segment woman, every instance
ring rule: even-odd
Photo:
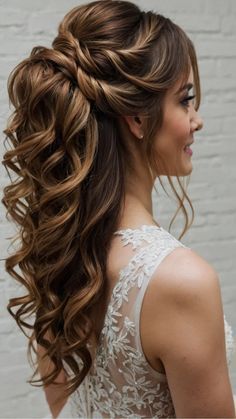
[[[202,128],[203,123],[198,111],[200,100],[200,86],[197,62],[194,46],[183,30],[167,18],[152,12],[143,12],[131,2],[104,0],[74,8],[64,18],[51,48],[35,47],[27,58],[14,69],[9,80],[9,98],[16,109],[5,132],[15,148],[5,153],[3,163],[22,177],[19,182],[5,188],[3,202],[13,218],[21,227],[22,248],[6,260],[6,270],[28,289],[24,297],[9,300],[8,309],[21,328],[32,328],[28,348],[35,351],[41,380],[29,381],[43,383],[53,418],[58,416],[63,406],[70,404],[72,417],[158,418],[177,417],[236,417],[228,371],[232,340],[231,330],[224,318],[218,276],[214,269],[201,257],[162,228],[153,217],[151,193],[156,179],[166,175],[186,218],[184,234],[190,226],[183,202],[185,197],[191,203],[179,178],[188,176],[192,172],[191,149],[195,131]],[[175,176],[181,189],[180,196],[170,176]],[[35,314],[33,327],[24,317]],[[23,275],[13,270],[18,263]],[[20,306],[15,314],[11,309]]]

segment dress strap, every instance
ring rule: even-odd
[[[129,228],[115,231],[113,234],[116,235],[120,235],[124,246],[131,244],[134,250],[140,247],[144,243],[142,242],[152,243],[156,240],[156,236],[158,232],[163,232],[167,231],[165,230],[161,227],[159,227],[155,225],[142,225],[138,228],[133,229]]]

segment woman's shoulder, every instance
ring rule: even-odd
[[[190,248],[178,247],[168,254],[157,268],[151,278],[145,297],[143,307],[143,315],[146,327],[145,334],[148,338],[146,344],[153,356],[157,354],[161,360],[163,354],[168,353],[169,349],[180,345],[180,340],[184,352],[186,345],[189,345],[189,340],[200,339],[196,342],[197,346],[201,340],[200,336],[204,340],[209,338],[209,326],[211,329],[211,333],[216,336],[223,335],[223,311],[219,279],[216,271],[206,260]]]
[[[203,328],[209,324],[216,329],[221,325],[222,327],[223,310],[219,278],[217,273],[210,263],[209,263],[195,251],[189,248],[180,247],[175,249],[168,255],[164,259],[152,275],[146,295],[146,309],[148,306],[149,319],[155,319],[149,331],[150,335],[154,336],[152,328],[159,331],[157,332],[154,340],[159,343],[166,341],[166,344],[173,344],[171,335],[175,336],[180,333],[184,340],[184,331],[188,330],[188,337],[190,332],[191,326],[195,331],[201,323]],[[189,328],[185,327],[188,323]]]
[[[182,301],[183,303],[185,299],[189,303],[190,299],[201,295],[205,298],[210,297],[211,299],[213,290],[216,294],[219,290],[219,278],[217,272],[211,264],[195,251],[188,247],[177,247],[169,254],[168,254],[154,272],[150,286],[155,296],[155,293],[162,296],[162,300],[165,298],[169,300]]]

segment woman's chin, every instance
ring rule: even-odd
[[[173,176],[171,177],[177,176],[181,177],[190,175],[192,173],[193,167],[192,163],[191,158],[190,159],[182,161],[178,168],[173,166],[168,168],[168,167],[163,168],[160,171],[159,175],[164,176]]]
[[[181,177],[188,176],[192,173],[193,167],[191,163],[189,164],[183,165],[180,169],[176,170],[173,170],[169,172],[169,175],[174,177],[175,176]]]
[[[192,173],[193,167],[192,165],[189,165],[189,167],[186,167],[179,176],[188,176]]]

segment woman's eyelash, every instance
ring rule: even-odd
[[[189,96],[183,99],[181,102],[184,106],[189,106],[189,103],[188,102],[196,97],[196,95],[191,95],[193,96]]]

